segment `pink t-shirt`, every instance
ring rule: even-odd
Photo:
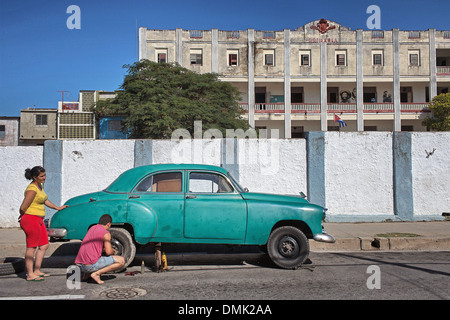
[[[75,261],[76,264],[80,264],[89,265],[94,264],[98,261],[102,254],[104,239],[105,234],[109,233],[102,224],[97,224],[89,229],[81,244],[81,246]]]

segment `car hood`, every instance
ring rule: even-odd
[[[243,199],[248,200],[269,201],[285,202],[289,202],[304,203],[304,204],[309,203],[307,200],[300,196],[292,195],[280,195],[276,194],[262,193],[245,192],[241,194],[243,198]]]
[[[99,198],[100,192],[93,192],[95,193],[90,193],[74,197],[66,201],[65,205],[72,206],[80,204],[89,202],[93,200],[97,200]]]

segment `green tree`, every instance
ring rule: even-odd
[[[427,128],[428,130],[437,131],[450,131],[450,93],[441,94],[433,98],[431,103],[430,103],[429,107],[432,112],[432,117],[428,117],[424,119],[423,123]]]
[[[97,116],[104,115],[125,115],[124,130],[130,134],[130,138],[169,139],[173,131],[177,129],[187,129],[193,137],[194,130],[194,121],[201,120],[203,130],[213,129],[219,129],[225,137],[225,129],[248,129],[248,123],[240,116],[245,112],[238,105],[240,95],[239,91],[228,83],[219,81],[217,74],[198,74],[176,64],[157,63],[146,60],[142,60],[131,65],[124,66],[128,71],[123,83],[115,98],[97,103],[94,110]]]

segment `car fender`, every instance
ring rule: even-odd
[[[273,228],[284,221],[291,221],[294,226],[296,222],[307,224],[313,235],[314,234],[321,231],[321,222],[323,214],[321,207],[307,203],[304,204],[284,202],[260,201],[247,200],[248,212],[248,218],[246,244],[256,245],[265,244],[267,241]],[[290,224],[282,224],[286,225]]]
[[[132,224],[134,231],[134,235],[135,241],[141,244],[147,244],[155,234],[157,229],[157,217],[153,209],[141,202],[137,201],[129,201],[127,211],[127,223]]]
[[[127,201],[123,199],[119,199],[115,200],[94,201],[73,205],[55,213],[50,220],[50,228],[64,228],[68,231],[64,239],[74,240],[75,239],[82,240],[86,234],[90,226],[97,224],[100,217],[104,214],[109,214],[113,220],[113,224],[119,224],[126,223]]]

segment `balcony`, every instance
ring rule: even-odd
[[[446,76],[450,76],[450,66],[437,66],[436,69],[436,73],[437,75]]]
[[[280,113],[284,113],[285,111],[284,103],[258,103],[254,105],[255,113],[263,114]],[[364,113],[394,113],[394,103],[364,103],[363,106]],[[327,110],[328,113],[357,113],[357,107],[356,103],[328,103]],[[320,113],[320,103],[295,103],[291,105],[291,113],[302,113],[306,114],[311,113]],[[403,113],[410,113],[429,112],[428,103],[400,103],[400,111]],[[248,103],[241,103],[240,106],[248,113]]]

